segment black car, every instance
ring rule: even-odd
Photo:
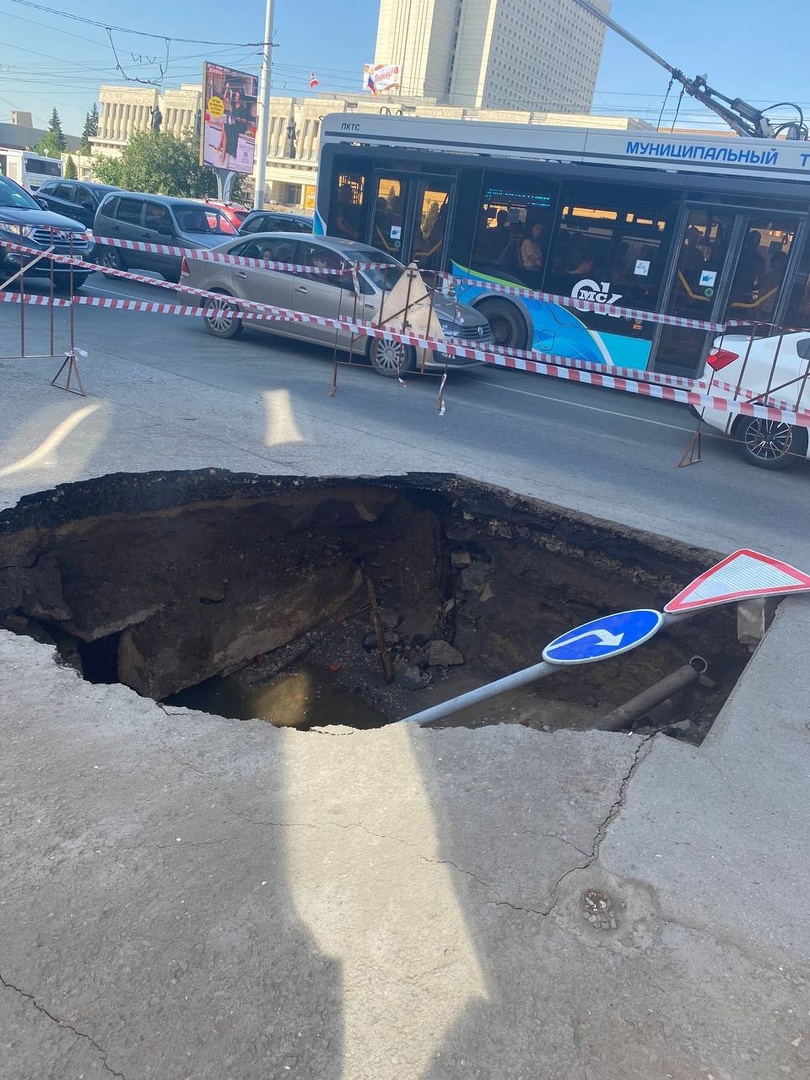
[[[110,185],[76,180],[52,179],[40,186],[36,193],[35,199],[48,210],[66,215],[80,221],[88,227],[92,227],[96,211],[104,196],[117,189]]]
[[[280,211],[254,210],[247,215],[238,230],[240,235],[269,232],[296,232],[312,234],[313,230],[313,217],[303,214],[291,213]]]
[[[9,250],[8,244],[22,245],[41,250],[52,249],[55,253],[69,255],[87,261],[93,248],[93,240],[85,225],[74,219],[44,210],[29,193],[12,180],[0,174],[0,282],[31,261],[32,255]],[[71,287],[71,271],[69,265],[41,258],[35,265],[25,271],[25,277],[50,277],[52,265],[55,287]],[[72,273],[72,284],[74,289],[80,288],[86,280],[87,272],[82,270]]]

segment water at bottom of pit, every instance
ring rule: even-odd
[[[380,727],[391,721],[386,716],[363,698],[341,684],[331,670],[318,665],[305,665],[294,671],[281,674],[262,686],[247,685],[235,675],[214,677],[165,698],[162,705],[177,706],[239,720],[260,719],[280,727],[296,727],[301,729],[345,723],[357,728],[367,729]]]

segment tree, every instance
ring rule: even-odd
[[[47,132],[34,148],[35,152],[52,157],[60,157],[62,152],[66,149],[67,144],[57,109],[54,107]]]
[[[133,132],[119,159],[100,154],[93,158],[94,175],[102,182],[129,190],[191,198],[216,197],[217,185],[215,173],[208,167],[199,165],[199,153],[197,143],[190,137],[181,137],[149,131]],[[238,198],[239,183],[235,186],[234,197]]]
[[[98,105],[94,103],[91,111],[87,113],[81,137],[79,152],[82,154],[90,154],[92,148],[89,140],[98,135],[99,119]]]
[[[72,156],[68,155],[65,163],[64,172],[64,177],[67,179],[78,179],[78,174],[75,162]]]

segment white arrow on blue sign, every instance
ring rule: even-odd
[[[651,609],[637,609],[602,617],[575,628],[559,636],[546,646],[542,653],[542,659],[548,663],[561,665],[590,663],[616,656],[633,649],[653,637],[662,626],[663,614]]]

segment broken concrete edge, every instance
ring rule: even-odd
[[[643,877],[659,898],[661,922],[679,931],[704,934],[707,947],[730,947],[747,958],[806,982],[806,943],[806,921],[802,904],[796,901],[803,865],[800,853],[810,825],[810,810],[803,796],[807,775],[808,721],[801,690],[807,679],[804,642],[810,623],[810,596],[786,597],[768,631],[699,748],[679,740],[655,738],[617,819],[600,850],[601,865],[617,878]]]
[[[737,618],[737,635],[739,643],[747,645],[753,650],[762,640],[772,622],[782,597],[756,597],[747,600],[739,601],[736,606]]]
[[[479,508],[491,516],[491,507],[481,505],[486,501],[499,503],[500,517],[512,527],[530,526],[536,532],[540,521],[547,534],[549,551],[555,551],[555,534],[564,531],[567,545],[588,551],[592,561],[596,551],[607,568],[625,567],[624,552],[639,545],[648,547],[657,559],[666,560],[674,591],[690,583],[696,565],[708,569],[727,554],[689,545],[680,541],[603,519],[453,473],[409,473],[381,476],[308,476],[237,473],[213,467],[206,469],[107,474],[100,477],[62,484],[50,489],[23,496],[15,506],[0,510],[0,539],[29,530],[56,530],[63,526],[121,515],[158,513],[229,502],[282,499],[289,494],[338,492],[359,486],[399,493],[407,489],[450,499],[463,499],[472,514]],[[637,565],[634,572],[642,584],[648,568]]]
[[[807,615],[810,610],[810,594],[768,598],[762,612],[768,611],[769,605],[773,604],[772,614],[766,621],[762,636],[752,650],[752,657],[743,674],[736,684],[719,712],[700,749],[711,749],[724,739],[730,727],[742,712],[749,695],[749,682],[756,679],[764,683],[773,681],[774,675],[767,660],[760,653],[773,631],[787,632],[795,613]]]

